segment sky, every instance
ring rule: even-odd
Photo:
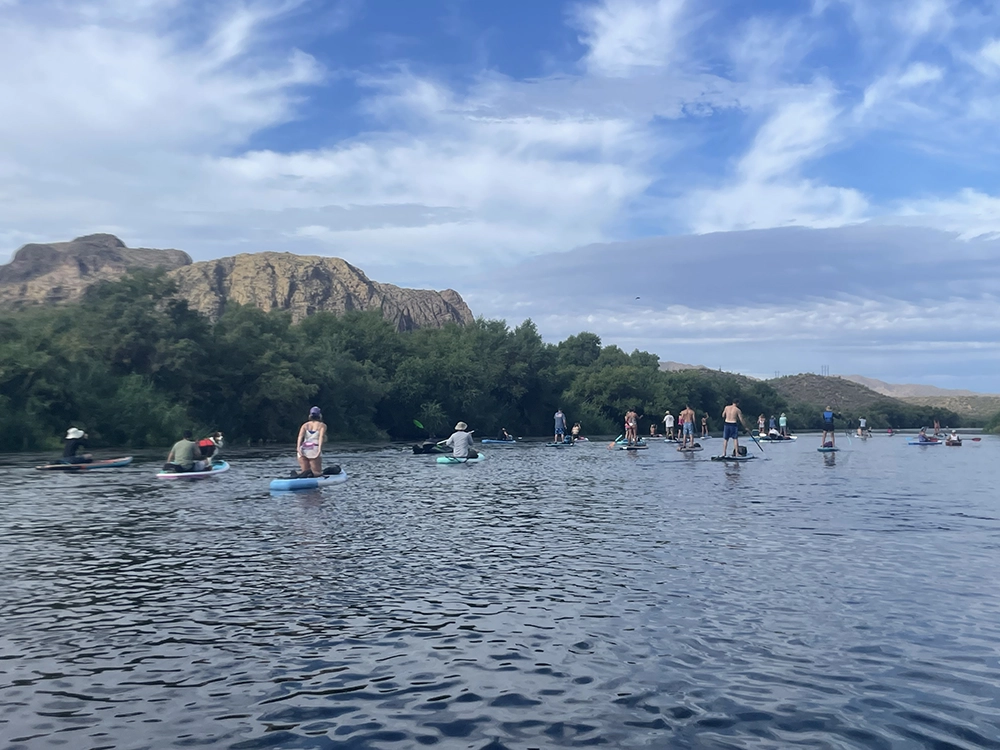
[[[887,380],[1000,392],[1000,169],[1000,7],[992,0],[426,0],[0,0],[0,185],[0,263],[23,244],[111,231],[132,247],[180,247],[197,260],[268,250],[343,257],[381,282],[459,290],[476,313],[516,324],[530,315],[548,341],[588,329],[610,344],[653,351],[663,358],[767,377],[803,371],[862,374]]]

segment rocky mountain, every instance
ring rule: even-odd
[[[183,251],[136,248],[127,248],[123,242],[113,235],[95,234],[60,243],[25,245],[18,250],[9,264],[0,267],[0,307],[14,308],[33,303],[54,304],[78,300],[87,288],[98,281],[119,279],[129,270],[139,268],[150,269],[160,267],[173,269],[190,264],[192,259]]]
[[[473,315],[459,294],[453,290],[437,291],[408,289],[372,281],[361,270],[338,258],[299,256],[287,253],[261,252],[196,263],[171,272],[190,305],[210,317],[217,318],[229,303],[251,304],[265,310],[290,310],[296,321],[318,311],[343,312],[353,310],[378,310],[402,331],[422,327],[439,327],[450,322],[465,324],[472,322]]]
[[[100,234],[82,237],[66,243],[30,244],[19,249],[10,263],[0,267],[0,308],[16,308],[31,304],[58,304],[79,300],[88,287],[100,281],[118,279],[131,269],[166,268],[191,306],[214,319],[220,316],[228,303],[251,304],[265,310],[289,310],[297,321],[317,311],[378,310],[400,330],[441,326],[450,322],[468,324],[474,317],[458,292],[408,289],[372,281],[361,270],[340,259],[265,252],[194,263],[183,251],[128,248],[116,236]]]

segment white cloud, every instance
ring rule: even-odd
[[[865,219],[869,203],[860,192],[849,188],[832,187],[800,175],[804,166],[825,153],[842,138],[837,122],[841,112],[835,102],[835,92],[824,82],[810,88],[791,92],[788,97],[761,126],[750,148],[738,163],[734,179],[727,185],[717,188],[696,190],[683,201],[691,230],[699,233],[784,226],[833,227]]]
[[[981,69],[994,73],[1000,72],[1000,39],[993,39],[984,44],[979,51],[978,56],[979,60],[982,64]]]
[[[579,7],[575,18],[583,33],[580,40],[589,50],[584,61],[589,71],[599,75],[626,76],[638,70],[664,67],[670,64],[678,53],[679,43],[685,32],[683,13],[685,6],[685,0],[600,0],[600,2]]]
[[[867,87],[862,101],[855,110],[855,117],[859,120],[867,116],[875,109],[890,109],[901,104],[900,97],[908,91],[921,87],[927,84],[939,82],[944,78],[944,71],[939,67],[920,62],[910,64],[902,73],[885,74]]]
[[[1000,197],[992,196],[982,192],[970,189],[964,189],[954,196],[946,198],[930,198],[905,202],[899,207],[898,215],[924,225],[955,232],[963,239],[986,237],[993,238],[1000,237]]]

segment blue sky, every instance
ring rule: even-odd
[[[383,282],[459,289],[478,313],[517,322],[529,313],[551,340],[577,330],[592,329],[611,343],[650,349],[665,359],[698,362],[759,375],[832,367],[832,371],[998,392],[996,239],[1000,225],[1000,13],[995,2],[972,0],[614,0],[474,2],[470,0],[266,0],[204,3],[188,0],[0,0],[0,66],[16,73],[0,83],[0,260],[26,242],[62,240],[94,231],[112,231],[132,246],[179,247],[198,259],[266,250],[341,256]],[[678,288],[674,295],[630,294],[637,288]]]

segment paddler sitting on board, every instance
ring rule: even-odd
[[[571,430],[571,437],[574,442],[580,438],[582,427],[580,422],[575,422]]]
[[[298,433],[296,450],[300,471],[295,478],[322,477],[322,448],[327,429],[322,417],[320,408],[315,406],[310,409],[307,421],[302,424]]]
[[[823,419],[823,430],[821,446],[831,448],[835,447],[835,435],[834,418],[843,419],[839,413],[835,413],[830,406],[827,406],[822,415]],[[831,438],[828,445],[826,437],[829,432]]]
[[[496,438],[498,441],[513,442],[514,438],[510,435],[506,429],[502,427]]]
[[[722,456],[725,458],[729,440],[732,439],[734,442],[733,456],[739,455],[739,448],[738,437],[740,423],[749,432],[743,415],[739,407],[739,399],[733,399],[730,405],[726,406],[722,413],[724,423],[723,440],[724,438]]]
[[[176,442],[169,452],[166,463],[163,467],[164,472],[175,473],[191,472],[196,470],[196,463],[202,458],[198,445],[192,438],[192,432],[189,428],[183,432],[182,439]]]
[[[455,426],[455,431],[443,444],[452,448],[452,457],[458,459],[465,459],[465,460],[477,458],[479,454],[473,447],[473,431],[469,431],[467,424],[463,421],[459,421]]]
[[[61,462],[65,464],[74,464],[91,463],[93,460],[91,454],[84,454],[76,455],[79,449],[88,447],[86,442],[88,435],[83,431],[72,426],[67,432],[65,439],[64,449]]]

